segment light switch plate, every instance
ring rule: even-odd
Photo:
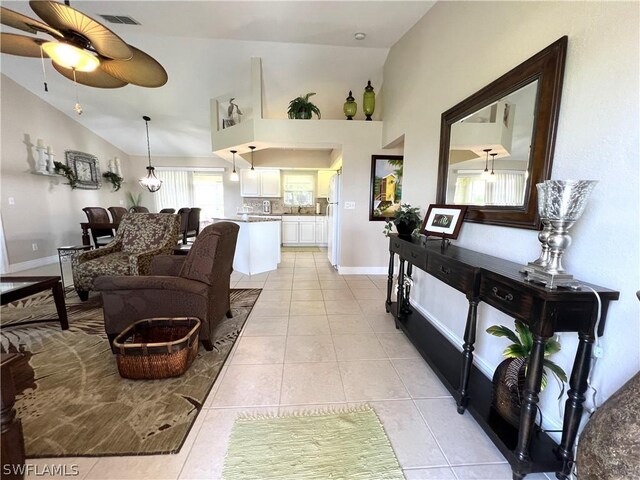
[[[14,197],[8,197],[8,204],[11,205],[15,205],[15,201]]]
[[[345,201],[344,206],[345,209],[355,209],[355,202],[351,201]]]

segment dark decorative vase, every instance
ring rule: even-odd
[[[310,119],[312,118],[312,114],[311,110],[303,109],[301,109],[297,111],[295,115],[296,119]]]
[[[498,413],[502,417],[509,423],[517,428],[519,427],[521,407],[521,401],[525,383],[527,361],[523,358],[508,358],[499,364],[494,373],[493,379],[492,398],[492,406]]]
[[[413,232],[417,226],[418,225],[414,222],[409,223],[405,222],[398,222],[396,223],[394,222],[397,231],[399,236],[402,237],[410,237]]]

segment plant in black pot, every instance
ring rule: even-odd
[[[409,204],[401,204],[400,208],[396,211],[395,217],[392,219],[385,219],[386,223],[383,232],[388,237],[392,230],[392,225],[395,225],[398,235],[402,237],[407,237],[412,235],[422,220],[419,207],[413,207]]]
[[[499,414],[512,425],[519,427],[520,410],[526,376],[526,371],[533,344],[533,338],[529,329],[522,321],[515,320],[516,332],[507,327],[500,325],[490,326],[486,331],[494,336],[507,338],[513,342],[503,352],[505,360],[498,365],[493,377],[492,405]],[[548,380],[547,369],[553,374],[561,387],[559,398],[564,394],[564,385],[567,381],[567,376],[563,369],[547,357],[561,350],[560,342],[554,339],[549,339],[545,344],[541,390],[545,388]]]
[[[311,119],[314,112],[319,120],[322,116],[317,106],[310,102],[309,98],[315,94],[313,91],[303,96],[300,96],[290,101],[288,111],[288,118],[293,119]]]

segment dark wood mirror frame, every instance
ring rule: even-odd
[[[482,89],[442,114],[437,197],[437,203],[446,203],[447,179],[451,126],[456,122],[536,80],[539,81],[535,108],[536,116],[533,132],[524,202],[521,207],[505,206],[468,206],[465,221],[521,228],[540,229],[540,221],[537,210],[537,193],[536,184],[548,179],[551,171],[560,104],[568,36],[564,36],[552,44]]]

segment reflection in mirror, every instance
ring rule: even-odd
[[[532,139],[534,128],[536,99],[538,90],[538,79],[482,108],[451,125],[451,132],[448,164],[446,198],[446,204],[493,206],[522,206],[525,202],[525,194],[530,163]]]

